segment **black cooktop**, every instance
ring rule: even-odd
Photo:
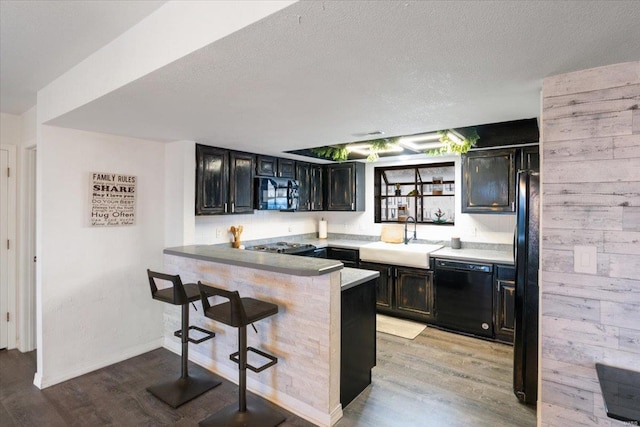
[[[607,414],[610,418],[633,423],[637,426],[640,422],[640,372],[636,372],[628,370],[596,363],[596,369],[605,403]]]
[[[262,245],[258,245],[252,246],[245,248],[248,250],[276,253],[293,254],[315,250],[315,246],[310,244],[291,242],[276,242]]]

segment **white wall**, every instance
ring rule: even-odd
[[[244,225],[242,240],[250,240],[317,232],[318,221],[322,218],[328,219],[328,232],[370,236],[380,236],[381,224],[374,224],[374,166],[406,165],[420,163],[433,163],[447,161],[455,161],[456,175],[456,203],[455,226],[417,225],[417,239],[449,241],[451,236],[460,236],[463,241],[512,244],[515,224],[515,214],[495,215],[461,214],[461,172],[459,156],[428,158],[424,156],[417,160],[367,163],[366,168],[366,210],[362,212],[315,212],[311,213],[257,212],[252,215],[206,216],[195,218],[195,232],[193,241],[186,240],[186,244],[206,244],[231,242],[231,235],[227,233],[231,225]],[[195,180],[192,174],[184,178],[188,183]],[[185,203],[191,203],[189,207],[193,213],[193,199]],[[221,235],[217,237],[218,230]]]
[[[21,115],[21,142],[18,151],[18,260],[18,281],[17,302],[18,306],[17,327],[17,348],[23,352],[30,351],[36,349],[35,302],[36,298],[35,279],[35,268],[33,260],[35,252],[35,165],[37,138],[37,108],[33,107]]]
[[[151,299],[145,268],[162,268],[162,250],[164,246],[164,144],[154,142],[52,127],[41,125],[38,137],[38,260],[39,316],[38,369],[35,382],[39,387],[45,387],[161,346],[162,336],[162,305]],[[137,179],[136,223],[132,226],[106,227],[89,227],[90,176],[91,172],[108,172],[135,175]]]
[[[9,114],[4,113],[0,113],[0,140],[4,144],[9,144],[16,145],[20,143],[21,137],[21,123],[20,116]]]

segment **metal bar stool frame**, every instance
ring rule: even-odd
[[[246,400],[246,370],[250,369],[254,372],[260,372],[278,363],[276,357],[247,345],[247,325],[275,314],[278,312],[278,306],[268,302],[246,297],[240,298],[238,291],[230,291],[203,284],[199,280],[198,285],[205,316],[213,320],[238,328],[238,351],[228,357],[238,365],[239,369],[239,400],[237,409],[234,404],[228,406],[199,423],[200,426],[219,426],[270,427],[279,425],[285,420],[284,416],[257,399]],[[270,361],[259,367],[252,366],[247,361],[247,355],[249,351],[254,352]],[[216,296],[226,298],[228,302],[211,306],[208,298]]]
[[[146,389],[157,398],[174,408],[178,407],[197,397],[222,383],[211,373],[189,373],[188,366],[188,342],[198,344],[215,337],[215,333],[196,326],[189,326],[189,305],[200,298],[199,291],[196,284],[183,284],[179,275],[170,275],[153,271],[147,269],[147,273],[152,296],[153,299],[167,303],[181,306],[181,329],[174,332],[174,336],[181,338],[181,375],[178,379],[166,381],[149,387]],[[158,279],[172,283],[172,288],[158,289],[155,280]],[[197,330],[205,335],[199,339],[189,338],[189,330]]]

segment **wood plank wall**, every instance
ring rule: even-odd
[[[640,62],[631,62],[549,77],[543,81],[542,146],[542,192],[541,311],[542,354],[541,425],[546,426],[621,426],[625,424],[607,417],[595,369],[596,361],[640,372]],[[597,250],[597,275],[574,273],[574,245],[596,246]]]

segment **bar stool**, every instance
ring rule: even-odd
[[[175,305],[181,305],[181,329],[174,332],[174,336],[180,337],[182,342],[181,363],[181,376],[176,380],[167,381],[147,388],[149,392],[162,401],[175,408],[193,399],[211,389],[221,384],[213,375],[203,373],[189,374],[188,369],[188,342],[199,344],[214,337],[215,333],[196,326],[189,326],[189,304],[199,299],[199,291],[196,284],[183,284],[179,275],[168,275],[147,269],[152,298],[167,303]],[[159,290],[156,284],[155,279],[171,282],[173,286]],[[189,337],[189,330],[197,330],[205,335],[201,339],[194,339]]]
[[[246,297],[240,298],[238,291],[230,291],[203,284],[199,280],[198,285],[205,316],[213,320],[238,328],[238,351],[230,355],[230,359],[239,365],[239,404],[237,410],[235,405],[229,405],[201,422],[199,426],[221,426],[268,427],[277,426],[285,420],[284,416],[256,399],[251,399],[247,404],[246,393],[246,372],[247,368],[255,372],[260,372],[276,364],[278,358],[252,347],[247,347],[247,337],[246,326],[278,313],[278,306],[268,302]],[[249,351],[254,352],[270,361],[259,367],[255,367],[247,363],[247,355]],[[208,297],[218,296],[228,299],[228,302],[211,306]]]

